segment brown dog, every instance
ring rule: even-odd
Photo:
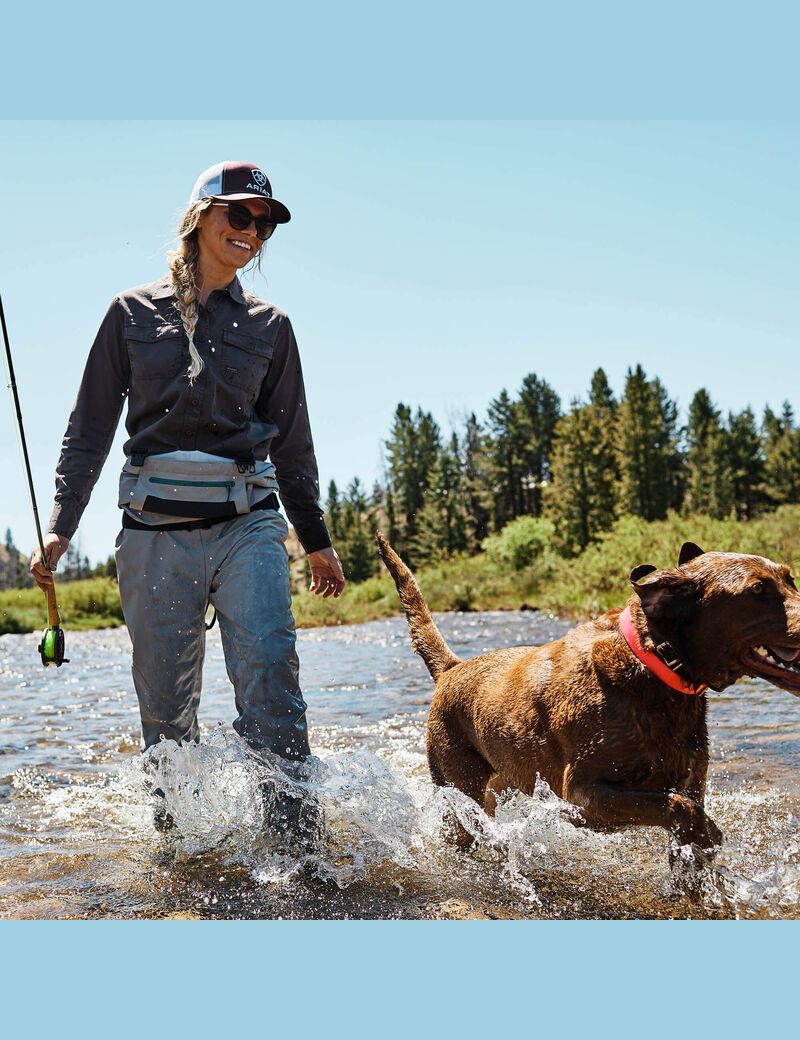
[[[585,824],[597,830],[616,830],[636,825],[665,827],[678,844],[705,850],[721,844],[722,834],[703,808],[709,754],[704,687],[721,690],[744,675],[757,676],[800,696],[800,597],[788,568],[758,556],[710,552],[686,542],[675,569],[636,568],[630,575],[634,592],[624,611],[612,610],[546,646],[503,649],[463,662],[451,652],[437,628],[410,570],[379,534],[380,553],[394,579],[408,621],[413,649],[421,655],[436,683],[428,722],[427,745],[429,768],[435,784],[456,787],[493,814],[497,794],[509,789],[532,793],[538,774],[558,796],[580,807]],[[458,841],[466,846],[472,838],[459,826]]]

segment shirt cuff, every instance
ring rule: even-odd
[[[331,547],[332,543],[326,524],[322,517],[303,518],[301,522],[293,521],[294,530],[304,550],[307,554]]]

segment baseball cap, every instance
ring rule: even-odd
[[[273,198],[271,186],[266,174],[258,167],[250,163],[226,161],[215,164],[201,174],[194,186],[189,201],[193,202],[208,197],[233,201],[252,198],[265,200],[270,208],[270,216],[275,223],[287,223],[291,218],[290,212],[285,205]]]

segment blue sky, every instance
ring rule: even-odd
[[[480,417],[503,386],[513,392],[531,371],[552,383],[565,402],[586,390],[593,369],[602,364],[619,392],[627,367],[639,362],[662,379],[684,408],[697,387],[706,386],[722,409],[777,407],[786,396],[800,407],[797,385],[797,125],[777,122],[469,121],[432,122],[298,121],[264,122],[10,122],[3,124],[0,175],[3,198],[0,277],[42,516],[50,514],[53,467],[89,345],[110,299],[121,289],[159,277],[186,199],[198,172],[219,159],[238,158],[262,164],[294,217],[268,244],[263,271],[250,285],[290,313],[301,348],[322,484],[359,477],[368,485],[381,476],[380,447],[398,400],[432,410],[445,429],[473,409]],[[26,551],[33,542],[33,528],[16,441],[11,394],[0,405],[0,438],[13,449],[4,454],[1,524]],[[80,527],[81,547],[94,561],[111,553],[119,521],[115,492],[123,438],[122,427]]]

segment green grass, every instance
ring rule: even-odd
[[[57,584],[57,597],[63,627],[78,630],[97,628],[115,627],[123,624],[123,620],[116,581],[109,578],[93,578],[80,581]],[[20,633],[44,629],[47,623],[46,601],[44,595],[37,587],[22,589],[10,589],[0,592],[0,635],[11,632]]]
[[[431,609],[435,611],[539,608],[570,618],[587,618],[624,603],[629,593],[629,573],[638,564],[651,563],[659,567],[676,566],[681,543],[692,540],[708,550],[754,553],[800,567],[800,506],[785,506],[751,523],[672,515],[663,521],[648,523],[633,517],[623,517],[601,541],[574,559],[566,560],[548,552],[534,563],[517,571],[484,555],[459,557],[420,570],[416,577]],[[293,607],[298,627],[359,623],[400,613],[394,582],[386,575],[349,586],[340,600],[324,600],[305,591],[294,595]],[[113,627],[123,623],[116,582],[111,579],[97,578],[57,586],[63,626],[74,629]],[[41,630],[46,624],[45,598],[38,588],[0,591],[0,633]]]

